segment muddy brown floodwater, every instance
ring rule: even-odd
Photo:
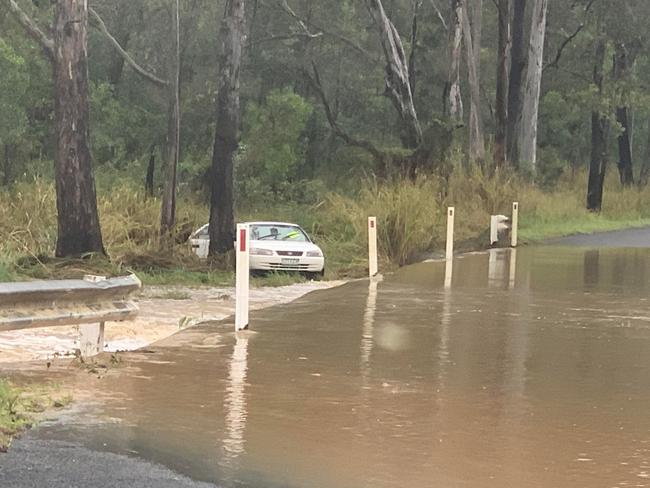
[[[151,353],[126,354],[127,366],[104,379],[95,402],[73,418],[39,429],[38,437],[78,441],[92,448],[137,456],[163,464],[191,477],[225,486],[278,487],[481,487],[574,488],[650,486],[650,302],[648,298],[650,250],[586,250],[571,248],[542,247],[463,256],[454,262],[453,279],[445,279],[446,263],[432,262],[408,267],[378,283],[358,282],[309,295],[292,304],[252,313],[253,332],[235,336],[229,324],[215,323],[187,330],[158,344]]]

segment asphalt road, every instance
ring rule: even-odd
[[[25,439],[15,441],[8,454],[0,454],[0,487],[23,488],[180,488],[216,488],[216,485],[193,481],[175,473],[164,467],[137,459],[104,452],[95,452],[71,443],[33,439],[29,434]]]
[[[588,247],[607,247],[630,248],[650,248],[650,228],[628,229],[627,230],[590,234],[584,234],[549,240],[546,244]]]

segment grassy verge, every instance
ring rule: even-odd
[[[5,380],[0,380],[0,452],[6,452],[10,445],[13,438],[34,424],[36,416],[48,410],[64,408],[73,400],[70,396],[58,394],[56,386],[30,386],[20,388]]]
[[[477,172],[456,171],[447,181],[437,177],[420,178],[417,182],[403,181],[379,183],[370,179],[353,195],[332,193],[321,196],[317,204],[279,204],[267,201],[238,210],[238,220],[273,220],[292,221],[301,224],[324,250],[327,258],[327,279],[364,276],[366,271],[366,228],[368,215],[376,215],[379,221],[379,245],[384,267],[403,265],[444,247],[446,206],[456,206],[456,239],[460,249],[480,248],[486,241],[490,214],[509,214],[512,201],[520,201],[520,236],[523,241],[533,242],[553,237],[650,225],[650,189],[622,189],[613,174],[607,182],[603,212],[597,216],[584,210],[586,174],[560,180],[551,190],[543,190],[510,174],[487,177]],[[194,256],[185,242],[191,231],[206,222],[208,212],[207,205],[187,196],[179,201],[177,244],[162,251],[158,244],[158,200],[144,198],[141,190],[125,184],[110,192],[100,192],[99,206],[105,243],[111,259],[55,260],[44,256],[52,256],[56,235],[54,192],[51,184],[37,181],[17,185],[12,191],[0,191],[0,281],[35,278],[65,278],[78,277],[86,273],[108,275],[136,272],[146,285],[227,286],[234,282],[232,269],[224,263],[204,263]],[[275,286],[302,280],[300,276],[270,275],[253,281],[255,286]]]

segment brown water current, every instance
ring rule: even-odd
[[[313,293],[294,303],[252,313],[253,332],[234,335],[230,323],[214,323],[186,330],[156,345],[151,352],[126,354],[126,367],[107,377],[86,415],[42,428],[39,436],[77,440],[91,447],[139,456],[168,466],[191,477],[225,486],[278,487],[501,487],[613,487],[650,486],[650,307],[649,294],[650,250],[594,250],[542,247],[468,255],[455,260],[452,268],[438,261],[408,267],[380,282],[353,282],[339,288]]]

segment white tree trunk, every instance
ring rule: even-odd
[[[399,33],[385,11],[381,0],[366,0],[367,6],[379,30],[379,34],[386,62],[386,92],[400,115],[404,126],[404,133],[403,142],[406,147],[415,148],[421,143],[422,132],[413,100],[408,63]]]
[[[448,77],[447,86],[445,94],[445,108],[446,114],[450,122],[458,127],[462,125],[464,116],[460,80],[460,67],[462,55],[462,19],[464,14],[462,0],[451,0],[452,14],[452,20],[450,30],[450,40],[449,63]]]
[[[464,0],[463,31],[467,54],[467,60],[470,95],[470,113],[469,128],[470,160],[482,163],[485,159],[485,150],[483,128],[481,117],[480,90],[480,34],[481,12],[482,0],[475,0],[477,3],[474,9],[474,17],[473,22],[474,28],[470,25],[468,0]],[[474,40],[475,36],[479,38],[478,42]]]
[[[532,22],[529,49],[529,58],[522,112],[520,139],[520,160],[523,165],[527,165],[530,170],[534,173],[536,169],[537,159],[537,146],[538,118],[543,62],[548,0],[535,0],[532,16]]]

